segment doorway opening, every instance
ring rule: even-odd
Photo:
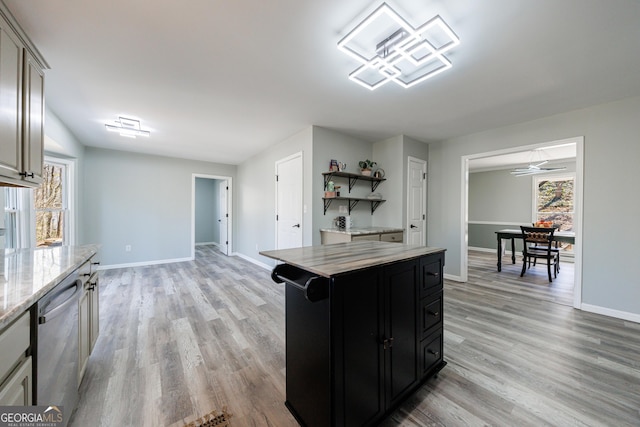
[[[232,178],[227,176],[192,174],[192,206],[191,241],[191,258],[195,259],[195,247],[199,245],[214,245],[225,255],[232,255]]]
[[[575,232],[574,259],[575,270],[573,284],[573,307],[580,309],[582,302],[582,212],[583,196],[582,192],[584,179],[583,163],[584,143],[584,137],[576,137],[557,141],[553,141],[537,144],[465,156],[461,156],[461,171],[462,175],[461,184],[462,197],[461,204],[461,236],[460,279],[464,282],[468,282],[469,260],[469,174],[470,162],[478,160],[514,155],[518,153],[525,153],[543,148],[547,148],[570,144],[575,144],[575,179],[574,198],[575,208],[573,222],[573,228]],[[514,177],[513,179],[522,179]]]

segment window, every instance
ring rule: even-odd
[[[37,189],[8,187],[4,189],[5,203],[5,247],[14,249],[44,246],[53,246],[73,244],[74,240],[73,229],[73,215],[69,208],[72,204],[70,200],[72,193],[73,161],[58,159],[46,158],[44,163],[43,182]]]
[[[560,231],[573,231],[574,211],[574,189],[575,177],[571,175],[538,177],[534,180],[535,190],[535,211],[534,218],[535,222],[540,222],[545,221],[553,223]],[[567,244],[563,244],[563,248],[568,249],[572,249],[572,245]]]
[[[43,182],[33,193],[34,197],[33,204],[35,211],[35,238],[37,247],[46,246],[57,246],[68,243],[68,225],[67,168],[67,164],[50,161],[45,161],[43,169]]]

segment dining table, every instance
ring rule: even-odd
[[[511,242],[512,264],[515,264],[516,260],[515,255],[515,239],[523,239],[522,231],[518,229],[503,229],[495,232],[497,237],[497,268],[500,273],[502,266],[502,241],[508,238]],[[573,244],[575,244],[575,232],[571,231],[555,231],[553,237],[554,242],[563,242]]]

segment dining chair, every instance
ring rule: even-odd
[[[559,245],[559,241],[554,241],[553,245],[550,250],[555,253],[557,258],[555,265],[556,267],[556,276],[560,269],[560,251],[563,249]],[[548,224],[542,225],[539,223],[532,223],[532,227],[550,227],[555,228],[557,232],[560,228],[556,226],[549,222]],[[538,250],[546,250],[546,245],[540,246],[533,244],[529,247]],[[535,259],[533,265],[536,265]]]
[[[553,246],[553,235],[556,228],[540,227],[534,227],[520,226],[523,240],[523,264],[520,277],[524,276],[526,270],[531,267],[531,261],[535,267],[537,259],[545,259],[546,261],[549,282],[553,282],[551,271],[553,265],[554,277],[557,277],[559,262],[559,255]]]

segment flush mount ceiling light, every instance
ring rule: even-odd
[[[384,3],[338,42],[338,49],[360,62],[361,66],[348,75],[350,79],[368,89],[373,90],[391,81],[405,88],[416,85],[452,67],[451,62],[443,55],[460,43],[459,39],[449,26],[438,15],[416,28],[412,26],[389,6]]]
[[[139,120],[123,117],[122,116],[113,124],[105,124],[105,126],[108,131],[117,132],[122,136],[131,138],[135,138],[138,136],[150,137],[150,131],[144,130],[141,129],[140,122]]]

